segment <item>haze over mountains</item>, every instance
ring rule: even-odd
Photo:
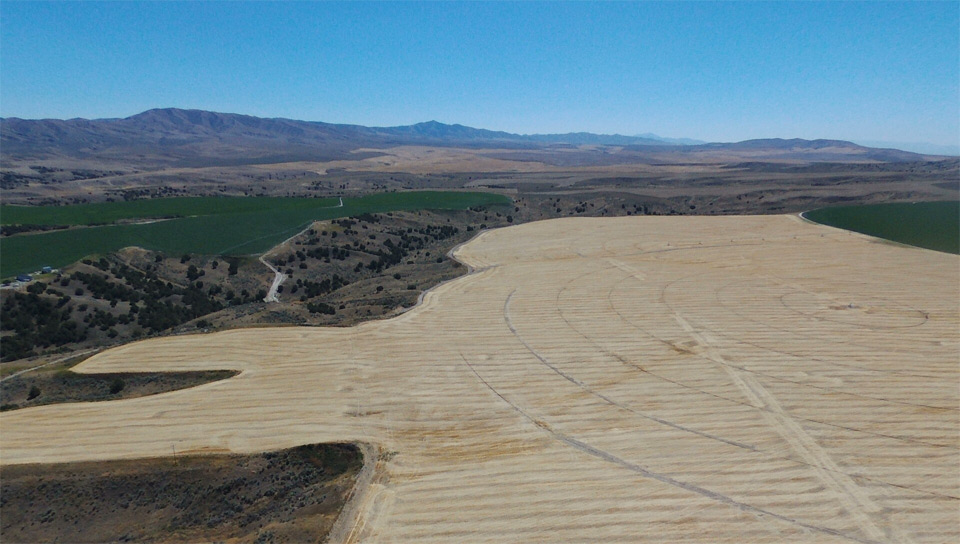
[[[663,137],[653,133],[645,133],[636,135],[637,137],[653,139],[666,143],[680,145],[698,145],[708,143],[706,141],[688,138],[675,138]]]
[[[640,157],[647,153],[661,162],[665,154],[691,158],[721,153],[733,159],[741,155],[748,161],[759,153],[767,160],[830,162],[906,162],[941,158],[892,149],[871,148],[839,140],[766,139],[729,143],[703,143],[696,140],[661,138],[652,134],[633,136],[585,133],[523,135],[431,121],[408,126],[378,127],[294,120],[171,108],[151,110],[123,119],[28,120],[16,118],[0,119],[0,143],[5,160],[39,160],[55,158],[103,159],[134,163],[194,164],[223,162],[275,162],[297,160],[331,160],[357,156],[354,150],[411,145],[489,149],[560,149],[586,145],[621,147]]]

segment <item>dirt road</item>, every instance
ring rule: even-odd
[[[258,451],[324,441],[355,441],[379,447],[378,471],[341,534],[349,542],[955,542],[960,540],[960,368],[960,287],[957,256],[889,244],[788,216],[749,217],[642,217],[552,220],[482,233],[455,253],[474,272],[428,292],[420,306],[397,317],[345,329],[275,328],[153,339],[109,350],[84,361],[78,371],[241,369],[240,376],[187,390],[123,401],[33,408],[1,415],[0,462],[7,464],[170,455],[170,451]]]
[[[313,223],[311,223],[301,231],[288,238],[259,257],[259,261],[271,270],[274,274],[274,279],[268,292],[266,297],[264,298],[264,302],[279,302],[278,289],[285,280],[287,276],[268,262],[265,257],[280,247],[284,247],[290,240],[299,236],[311,227]],[[329,208],[338,208],[343,207],[343,199],[339,196],[339,203],[335,206]]]
[[[97,351],[102,348],[93,348],[71,353],[69,355],[61,357],[45,362],[41,364],[22,369],[7,376],[0,378],[0,383],[11,379],[31,371],[35,370],[59,363],[72,359],[78,358]]]
[[[271,264],[265,259],[265,255],[260,256],[259,261],[274,273],[274,279],[267,295],[263,300],[266,302],[279,302],[278,293],[278,289],[287,276]]]

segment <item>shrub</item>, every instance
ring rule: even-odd
[[[31,284],[27,288],[27,292],[35,294],[40,294],[44,292],[47,287],[45,283],[41,282],[36,282]]]
[[[315,303],[311,303],[307,304],[307,309],[312,313],[320,313],[328,315],[333,315],[336,313],[335,309],[331,306],[327,304],[320,302]]]
[[[120,392],[120,391],[124,389],[125,385],[124,381],[121,378],[117,377],[111,381],[109,390],[111,394],[116,394]]]
[[[36,386],[32,386],[29,391],[28,393],[27,400],[32,400],[38,397],[41,393],[40,389]]]

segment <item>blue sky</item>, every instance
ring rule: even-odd
[[[957,144],[960,137],[960,3],[955,2],[517,3],[175,3],[38,3],[0,1],[0,117],[123,117],[156,107],[183,107],[266,116],[385,126],[434,120],[522,133],[584,131],[631,134],[646,132],[724,142],[763,137],[792,137]]]

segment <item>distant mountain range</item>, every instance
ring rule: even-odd
[[[926,142],[907,142],[875,141],[857,141],[858,144],[870,147],[887,148],[893,148],[922,154],[951,156],[955,157],[960,155],[960,144],[949,145],[937,144]]]
[[[651,139],[670,144],[679,145],[699,145],[709,143],[705,141],[688,138],[672,138],[664,137],[651,133],[637,134],[635,137]]]
[[[847,160],[895,162],[924,160],[933,157],[892,149],[877,149],[837,140],[767,139],[730,143],[706,143],[695,140],[662,138],[653,134],[632,136],[585,133],[522,135],[432,121],[399,127],[371,127],[221,113],[207,111],[168,108],[154,109],[123,119],[28,120],[16,118],[0,119],[0,146],[4,159],[24,160],[53,158],[98,159],[132,162],[193,165],[302,160],[330,160],[357,156],[353,150],[405,145],[454,146],[481,148],[531,149],[579,146],[623,146],[637,153],[730,154],[762,152],[769,157],[817,161]]]

